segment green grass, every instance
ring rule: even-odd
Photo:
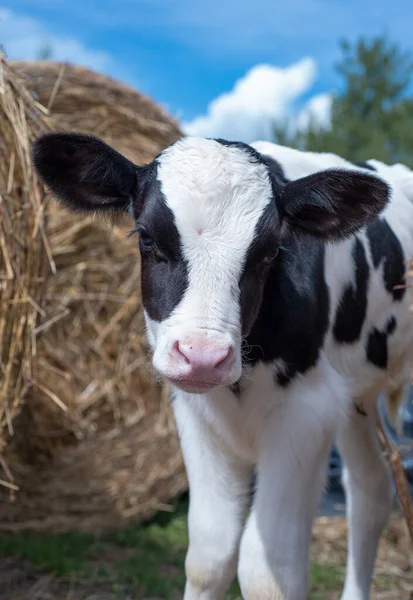
[[[172,514],[163,513],[146,526],[136,525],[104,535],[98,538],[90,534],[73,533],[52,535],[41,534],[0,534],[0,557],[19,557],[28,561],[34,568],[61,578],[102,586],[116,596],[123,597],[127,592],[137,597],[147,597],[174,600],[182,596],[184,584],[184,562],[187,545],[187,504],[181,501]],[[335,566],[323,565],[314,562],[311,566],[311,600],[323,599],[328,591],[341,589],[343,577],[343,570]],[[241,598],[238,586],[235,582],[227,596],[232,600]]]
[[[313,562],[310,567],[310,587],[312,591],[310,598],[310,600],[322,600],[325,596],[325,592],[341,590],[343,585],[344,575],[343,569],[333,565],[320,564]]]
[[[121,594],[128,590],[145,595],[168,599],[181,592],[184,585],[184,561],[187,543],[186,507],[185,503],[180,503],[172,515],[164,513],[147,526],[136,525],[104,535],[98,538],[90,534],[74,533],[50,535],[28,534],[0,534],[0,557],[16,556],[29,561],[36,567],[57,577],[83,579],[109,584],[111,591]]]
[[[75,573],[82,576],[85,572],[85,563],[95,543],[92,535],[72,533],[57,535],[24,535],[0,534],[0,557],[17,556],[30,560],[34,566],[44,569],[59,576],[65,576]]]

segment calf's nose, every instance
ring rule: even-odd
[[[231,366],[234,359],[234,354],[231,346],[217,346],[210,343],[198,342],[176,341],[173,346],[171,355],[176,367],[179,369],[180,375],[183,379],[198,380],[208,380],[217,378]]]
[[[223,348],[204,344],[184,343],[177,341],[177,350],[184,358],[186,362],[194,368],[202,367],[206,367],[213,370],[226,361],[229,357],[231,351],[230,347]]]

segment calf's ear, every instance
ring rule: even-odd
[[[382,180],[374,176],[355,171],[330,169],[290,182],[285,186],[281,198],[281,209],[284,221],[289,230],[304,231],[316,237],[328,240],[336,240],[344,238],[369,223],[383,210],[389,199],[389,186]]]
[[[130,208],[137,194],[138,186],[138,172],[139,168],[101,140],[93,136],[75,133],[52,133],[44,135],[36,140],[33,147],[33,162],[35,170],[57,198],[74,210],[85,212],[91,211],[112,213],[125,212]]]

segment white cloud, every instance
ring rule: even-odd
[[[288,122],[292,127],[306,127],[311,117],[322,126],[328,125],[331,105],[331,98],[329,94],[322,94],[312,97],[298,115],[293,107],[298,99],[311,88],[316,77],[316,64],[312,58],[305,58],[285,68],[261,64],[254,67],[236,82],[232,90],[217,97],[208,105],[207,114],[197,117],[191,122],[184,124],[184,129],[189,135],[215,137],[251,142],[258,139],[267,140],[273,139],[274,123]]]
[[[51,34],[41,22],[25,15],[20,15],[6,8],[0,8],[0,42],[9,58],[32,60],[39,57],[39,52],[47,45],[51,50],[53,59],[75,63],[101,71],[108,71],[113,59],[109,53],[85,47],[80,41],[72,37],[62,37]]]
[[[308,101],[297,117],[295,123],[297,129],[307,129],[310,123],[312,123],[322,128],[326,128],[331,124],[332,94],[328,93],[323,93],[314,96]]]

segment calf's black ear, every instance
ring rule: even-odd
[[[35,170],[57,198],[74,210],[85,212],[89,211],[114,213],[127,211],[132,204],[138,190],[138,167],[124,157],[101,140],[93,136],[75,133],[53,133],[44,135],[36,140],[33,147],[33,162]]]
[[[355,171],[330,169],[289,182],[285,187],[281,197],[281,209],[283,213],[284,222],[290,230],[301,230],[320,238],[327,240],[341,239],[358,230],[372,221],[385,207],[389,199],[390,191],[389,187],[383,180],[371,175]]]

